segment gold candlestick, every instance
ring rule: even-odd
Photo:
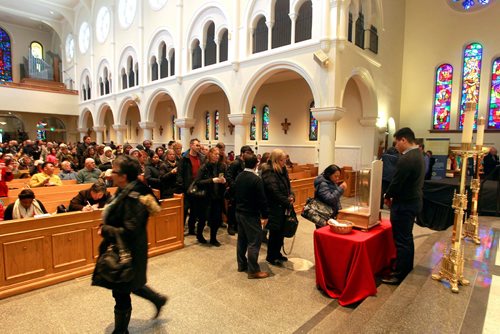
[[[459,292],[458,285],[469,285],[470,283],[463,275],[463,268],[464,260],[463,247],[461,244],[462,228],[464,217],[464,212],[467,207],[467,193],[465,190],[465,178],[467,167],[467,161],[472,152],[469,149],[470,145],[463,145],[461,150],[454,152],[462,156],[460,193],[455,193],[453,198],[452,207],[454,210],[454,222],[451,242],[451,246],[445,250],[441,262],[441,267],[438,273],[432,275],[432,278],[440,281],[444,279],[449,280],[451,291],[455,293]]]

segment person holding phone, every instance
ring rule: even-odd
[[[200,169],[197,174],[196,183],[198,186],[206,190],[206,199],[198,202],[193,205],[200,205],[201,212],[197,230],[197,238],[200,243],[205,243],[207,242],[203,235],[203,231],[207,220],[210,227],[210,244],[217,247],[222,246],[217,239],[217,233],[218,229],[222,224],[222,211],[224,203],[224,196],[226,180],[224,174],[226,169],[224,164],[219,161],[219,148],[213,147],[208,151],[207,161]]]
[[[333,164],[326,167],[322,174],[318,175],[314,181],[315,194],[315,198],[328,205],[332,207],[333,211],[332,219],[337,216],[339,210],[342,208],[340,199],[347,187],[346,181],[341,180],[341,169],[337,165]],[[317,226],[318,228],[322,226]]]

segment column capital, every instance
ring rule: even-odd
[[[127,129],[127,126],[126,125],[118,124],[114,124],[113,126],[112,124],[112,128],[117,131],[123,131]]]
[[[102,132],[106,130],[106,127],[104,126],[94,126],[92,129],[96,132]]]
[[[234,125],[236,126],[239,125],[246,125],[250,124],[252,117],[250,114],[229,114],[228,117],[229,121]]]
[[[364,127],[376,127],[377,119],[377,117],[364,117],[359,120],[359,123]]]
[[[344,116],[345,112],[345,108],[341,107],[320,107],[316,108],[311,108],[312,114],[313,112],[313,117],[317,119],[319,121],[326,121],[335,122],[339,120]]]
[[[182,118],[184,119],[179,118],[175,120],[175,125],[180,128],[186,128],[188,129],[194,126],[195,124],[195,120],[192,118]]]
[[[138,124],[141,128],[142,129],[153,129],[156,125],[156,123],[154,122],[144,121],[146,122],[139,122]]]
[[[83,133],[87,134],[88,130],[88,128],[77,128],[77,130],[79,133]]]

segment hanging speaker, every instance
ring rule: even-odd
[[[321,66],[323,67],[327,67],[329,63],[329,58],[327,54],[323,51],[321,50],[319,50],[315,52],[314,51],[313,56],[314,60]]]

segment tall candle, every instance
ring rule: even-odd
[[[484,141],[485,120],[485,119],[482,115],[478,120],[477,125],[477,132],[476,143],[476,147],[480,147],[483,145]]]
[[[462,143],[469,144],[471,143],[472,139],[473,128],[474,118],[474,111],[470,110],[466,110],[465,112],[464,110],[464,118],[462,136]]]

